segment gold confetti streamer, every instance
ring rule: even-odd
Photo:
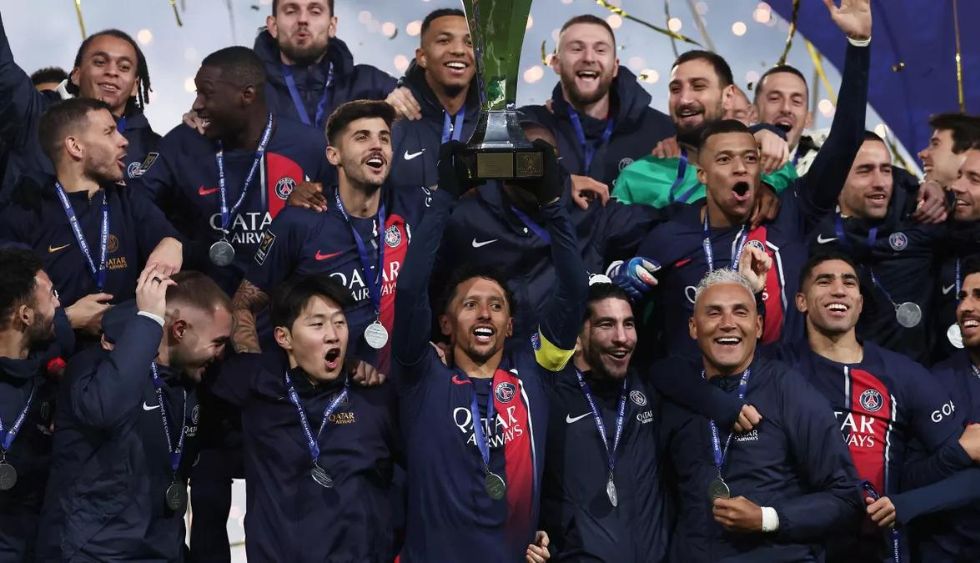
[[[659,27],[629,14],[619,7],[611,4],[606,0],[596,0],[598,5],[623,18],[633,21],[669,37],[701,47],[700,43],[682,34],[671,31],[671,30]]]
[[[74,0],[75,9],[81,33],[83,41],[87,36],[83,15],[81,7],[81,0]]]
[[[806,40],[805,44],[810,57],[813,63],[815,72],[819,78],[821,83],[826,91],[829,98],[836,108],[837,102],[836,92],[832,87],[823,67],[822,62],[822,57],[810,41]]]
[[[953,0],[953,15],[955,42],[955,57],[956,69],[957,89],[959,108],[961,112],[966,113],[964,89],[964,81],[962,65],[962,56],[960,42],[960,32],[958,16],[958,0]]]
[[[173,10],[176,21],[178,27],[182,27],[183,25],[178,9],[176,2],[176,0],[168,0]]]
[[[793,0],[793,7],[791,16],[791,20],[789,24],[789,29],[783,52],[777,62],[777,66],[786,64],[787,57],[791,49],[793,40],[797,29],[800,5],[800,0]]]

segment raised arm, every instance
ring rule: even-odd
[[[807,173],[798,180],[796,188],[802,204],[801,209],[808,224],[818,221],[824,215],[833,211],[855,156],[863,141],[866,119],[870,61],[870,46],[865,43],[870,40],[871,30],[870,0],[858,0],[850,2],[843,2],[842,7],[831,12],[835,22],[849,39],[838,97],[838,103],[828,137],[819,150]]]
[[[36,132],[38,121],[46,106],[44,96],[36,90],[27,73],[15,63],[2,19],[0,17],[0,137],[12,147],[21,146]]]
[[[70,409],[84,425],[101,429],[111,428],[124,418],[126,414],[138,406],[146,382],[149,377],[151,363],[157,355],[162,336],[162,327],[158,320],[166,316],[166,289],[175,283],[155,268],[147,268],[142,273],[137,283],[136,296],[139,312],[129,321],[109,356],[98,363],[69,376],[71,391]]]
[[[232,300],[232,305],[234,321],[234,327],[232,335],[232,341],[235,352],[244,353],[256,354],[261,352],[256,325],[256,315],[268,305],[269,297],[266,293],[246,279],[243,279]]]

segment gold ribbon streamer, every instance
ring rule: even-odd
[[[960,42],[960,32],[958,16],[958,0],[953,0],[953,14],[955,45],[955,57],[958,101],[960,111],[966,113],[964,89],[964,83],[962,65],[962,56]]]
[[[183,25],[176,3],[176,0],[168,0],[173,10],[177,25],[181,28]]]
[[[793,40],[797,29],[800,5],[800,0],[793,0],[793,7],[791,16],[791,20],[789,24],[789,29],[783,52],[782,53],[778,60],[777,65],[778,66],[786,64],[787,57],[791,49]]]
[[[659,27],[641,19],[635,17],[629,14],[622,9],[609,3],[607,0],[596,0],[598,5],[625,19],[633,21],[651,29],[657,32],[665,35],[700,47],[700,43],[682,34],[677,33],[667,29]]]
[[[665,24],[669,25],[671,17],[669,6],[669,0],[664,0]],[[671,37],[670,40],[673,53],[675,58],[679,56],[679,54],[675,38]]]
[[[81,33],[83,41],[87,36],[84,20],[81,7],[81,0],[74,0],[75,9]]]
[[[836,92],[832,87],[823,67],[822,62],[822,57],[810,41],[806,40],[805,43],[807,50],[814,66],[815,72],[819,78],[821,83],[826,91],[829,98],[836,108],[837,102],[837,97]]]
[[[541,43],[540,53],[541,57],[541,61],[544,66],[549,66],[549,54],[546,49],[546,42],[544,39]]]

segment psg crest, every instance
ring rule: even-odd
[[[386,229],[384,238],[385,244],[391,248],[396,248],[401,242],[402,236],[396,225],[392,225]]]
[[[872,389],[866,389],[860,396],[859,400],[861,405],[866,411],[871,413],[879,411],[883,405],[883,398],[879,391]]]
[[[495,397],[502,403],[508,403],[513,399],[516,393],[516,388],[511,382],[503,382],[498,384],[495,390]]]

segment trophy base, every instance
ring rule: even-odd
[[[466,147],[464,158],[473,180],[503,180],[537,178],[543,176],[544,154],[528,141],[519,123],[516,109],[488,111],[482,114],[472,137]]]

